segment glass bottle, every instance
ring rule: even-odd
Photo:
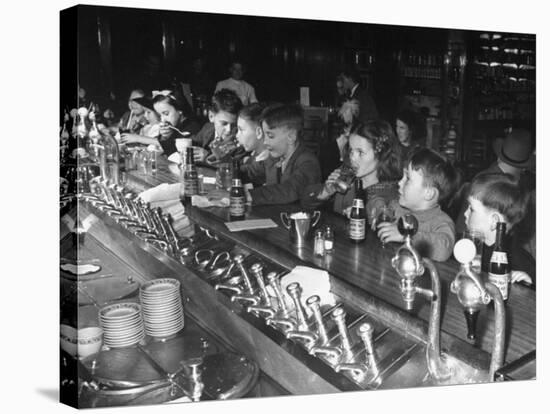
[[[324,256],[325,254],[325,239],[323,230],[319,229],[320,230],[316,230],[315,234],[314,243],[314,255],[317,256]]]
[[[188,203],[193,195],[198,195],[198,173],[195,166],[193,152],[193,148],[187,146],[185,156],[185,164],[183,168],[183,178],[182,180],[183,200]]]
[[[355,188],[356,192],[351,209],[348,230],[348,237],[352,243],[360,244],[366,239],[366,214],[363,196],[362,181],[357,179]]]
[[[334,233],[331,227],[332,226],[327,225],[325,228],[324,237],[324,248],[326,253],[329,253],[333,251],[334,247]]]
[[[237,178],[232,179],[232,186],[230,192],[230,200],[229,211],[231,220],[243,220],[245,216],[245,207],[246,201],[244,189],[242,185],[241,179]]]
[[[508,297],[510,281],[510,266],[509,266],[507,253],[504,247],[504,239],[506,232],[506,223],[502,222],[497,223],[497,224],[495,245],[490,259],[488,275],[489,282],[493,283],[497,287],[498,287],[502,295],[503,300],[506,301]]]

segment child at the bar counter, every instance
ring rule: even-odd
[[[242,107],[242,102],[234,91],[227,89],[221,89],[214,94],[211,105],[208,112],[209,120],[193,138],[193,144],[205,149],[204,156],[197,161],[202,161],[206,158],[207,162],[212,163],[217,160],[227,160],[236,152],[237,146],[236,136],[237,128],[237,116]],[[194,159],[197,160],[196,154]]]
[[[524,189],[519,180],[508,174],[485,173],[476,176],[472,182],[468,198],[468,207],[464,214],[466,227],[470,230],[474,230],[482,233],[484,240],[482,259],[482,271],[488,271],[489,264],[496,237],[497,222],[505,222],[507,226],[507,234],[506,241],[510,243],[510,237],[513,233],[514,226],[522,220],[526,210],[526,197]],[[531,277],[525,272],[516,269],[527,270],[522,264],[521,248],[517,245],[512,248],[507,248],[508,259],[512,268],[511,275],[511,283],[523,281],[528,284],[533,284]]]
[[[245,178],[245,180],[252,180],[250,172],[259,167],[263,172],[263,162],[269,158],[269,152],[264,142],[264,133],[261,124],[261,118],[262,112],[265,108],[263,104],[253,103],[241,109],[237,122],[237,133],[236,137],[239,144],[246,152],[240,167],[241,173]],[[261,182],[252,182],[256,185],[261,185]]]
[[[421,256],[437,261],[445,261],[450,257],[454,247],[455,239],[454,221],[441,209],[440,204],[455,191],[457,179],[457,174],[453,166],[445,159],[434,151],[427,148],[420,148],[412,154],[404,170],[404,174],[399,184],[399,199],[389,204],[394,208],[396,219],[407,213],[412,213],[418,221],[418,231],[413,237],[413,245],[418,251]],[[378,224],[377,231],[379,238],[384,242],[404,242],[404,236],[400,234],[397,228],[397,222],[386,222]]]

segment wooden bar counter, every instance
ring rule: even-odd
[[[300,211],[298,204],[256,207],[249,208],[246,218],[270,218],[278,224],[277,228],[230,233],[224,223],[229,221],[228,209],[187,207],[186,213],[192,221],[209,228],[261,255],[289,270],[299,264],[327,270],[331,277],[332,291],[342,297],[348,298],[359,306],[371,300],[389,305],[399,312],[406,313],[399,287],[400,278],[391,266],[391,259],[398,245],[393,243],[383,248],[374,233],[369,231],[365,242],[356,246],[345,238],[346,219],[331,212],[322,211],[320,224],[331,224],[335,233],[334,252],[319,258],[313,254],[313,240],[302,248],[297,248],[290,243],[288,231],[281,225],[280,212]],[[494,324],[492,307],[482,309],[478,322],[476,343],[472,344],[466,338],[466,324],[462,308],[456,296],[450,292],[449,286],[460,267],[453,258],[445,262],[435,264],[439,272],[442,286],[442,350],[465,352],[474,347],[486,352],[491,352]],[[513,361],[536,348],[536,291],[520,284],[513,284],[506,308],[506,339],[505,362]],[[154,175],[144,175],[134,171],[128,172],[128,186],[138,192],[162,183],[174,183],[180,180],[178,167],[159,156],[158,169]],[[404,328],[426,335],[429,310],[429,301],[417,296],[412,314],[418,323]],[[215,175],[212,169],[201,167],[200,172],[210,176]],[[422,287],[429,287],[429,277],[425,274],[421,280]]]

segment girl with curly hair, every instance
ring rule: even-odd
[[[350,135],[349,142],[349,157],[350,165],[354,175],[354,180],[361,180],[367,197],[367,212],[376,207],[380,203],[386,203],[396,196],[398,190],[397,183],[401,176],[400,160],[396,139],[391,126],[388,122],[381,120],[372,120],[360,125],[355,132]],[[333,211],[345,215],[349,210],[355,197],[354,185],[350,185],[345,193],[338,192],[336,183],[340,178],[342,169],[338,168],[331,173],[325,183],[310,187],[306,193],[308,197],[301,202],[308,207],[314,207],[329,200],[333,200]]]

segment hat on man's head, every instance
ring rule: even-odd
[[[495,140],[493,146],[496,156],[503,162],[517,168],[528,168],[534,166],[533,142],[532,137],[530,132],[524,129],[513,129],[503,140],[502,138]]]
[[[147,96],[142,96],[144,97],[138,97],[131,100],[137,103],[150,110],[154,111],[153,100],[152,98]]]

